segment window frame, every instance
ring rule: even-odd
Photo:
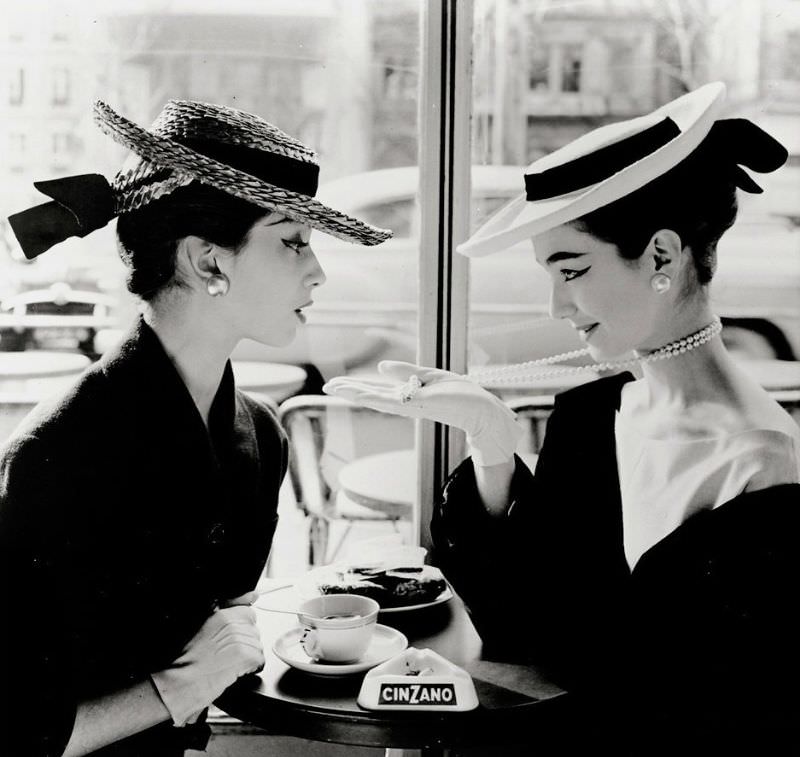
[[[466,372],[468,305],[468,260],[462,256],[453,254],[457,245],[468,237],[470,203],[457,202],[456,198],[470,196],[472,75],[472,38],[474,5],[472,0],[430,0],[422,4],[421,72],[419,121],[420,127],[420,195],[421,217],[419,263],[418,363],[462,373]],[[417,543],[427,548],[431,546],[429,526],[435,503],[451,470],[464,457],[464,433],[439,424],[419,420],[416,431],[416,451],[418,471],[418,492],[413,528]]]

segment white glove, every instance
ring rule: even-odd
[[[151,677],[176,726],[182,726],[196,718],[197,714],[216,699],[241,676],[261,669],[264,664],[263,648],[255,620],[255,612],[250,606],[235,606],[213,612],[188,644],[181,655],[165,670],[153,673]]]
[[[323,388],[326,393],[344,398],[375,410],[413,418],[423,418],[461,429],[467,434],[467,442],[474,462],[483,467],[510,461],[524,432],[516,422],[516,416],[501,400],[468,378],[455,373],[396,361],[382,361],[378,366],[379,372],[387,377],[387,381],[340,377],[329,380]],[[405,386],[411,376],[417,376],[422,383],[422,387],[414,392],[410,399],[403,396]]]

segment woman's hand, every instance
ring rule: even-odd
[[[182,725],[193,720],[197,714],[210,704],[241,676],[261,670],[264,664],[264,653],[256,622],[255,611],[249,606],[238,605],[213,612],[190,641],[179,658],[166,670],[153,673],[151,677],[175,724]]]
[[[386,381],[341,377],[333,378],[322,389],[327,393],[379,411],[415,418],[423,418],[464,430],[475,463],[482,466],[496,465],[510,460],[522,435],[514,414],[501,400],[466,377],[447,371],[396,361],[384,361],[378,364],[378,371],[386,377]],[[413,375],[421,381],[421,387],[415,391],[407,384]]]

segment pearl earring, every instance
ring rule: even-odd
[[[662,273],[656,273],[651,279],[650,283],[653,290],[659,294],[667,293],[671,286],[671,281],[670,277]]]
[[[224,273],[210,275],[206,282],[206,286],[208,294],[213,297],[226,295],[230,288],[230,282],[228,278]]]

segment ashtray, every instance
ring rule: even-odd
[[[465,671],[432,650],[410,647],[401,653],[382,663],[367,673],[363,680],[357,700],[361,707],[372,710],[417,710],[440,711],[464,711],[473,709],[478,706],[478,699],[471,676]]]

